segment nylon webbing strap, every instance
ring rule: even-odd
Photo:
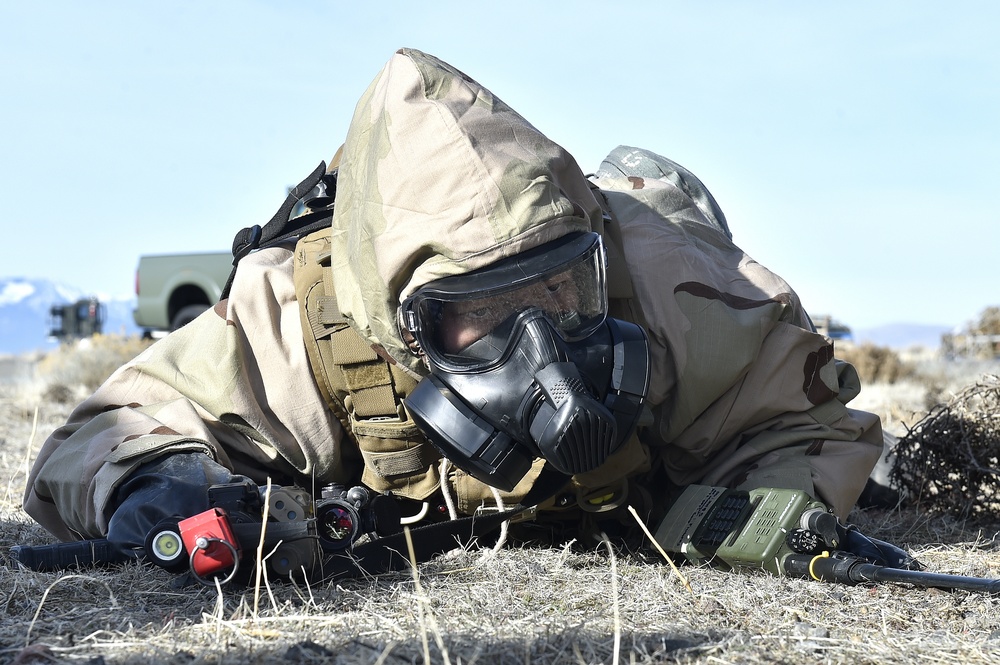
[[[233,259],[233,268],[220,296],[220,301],[228,298],[240,260],[252,251],[274,245],[289,239],[303,236],[329,225],[333,212],[332,206],[302,215],[294,219],[288,219],[298,200],[308,194],[326,174],[330,183],[335,183],[336,171],[327,174],[326,162],[321,161],[314,171],[295,187],[291,189],[279,209],[263,227],[256,225],[242,229],[235,235],[232,247]],[[325,198],[332,204],[335,185]]]
[[[424,470],[427,465],[425,446],[419,445],[406,450],[381,453],[362,451],[362,455],[366,464],[382,477],[391,477],[409,474]]]
[[[322,296],[316,299],[315,306],[307,309],[306,313],[313,339],[318,340],[326,338],[338,328],[348,324],[339,313],[335,297]]]
[[[341,367],[347,388],[350,393],[351,403],[347,408],[358,418],[364,419],[381,416],[398,418],[398,404],[388,363],[377,354],[366,340],[349,326],[333,333],[331,338],[334,361]]]

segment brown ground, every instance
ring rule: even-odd
[[[10,564],[7,554],[15,543],[42,544],[51,539],[19,509],[27,468],[42,439],[63,422],[82,389],[38,381],[27,370],[15,381],[0,379],[0,479],[5,485],[0,508],[0,663],[271,663],[613,663],[1000,663],[1000,596],[912,588],[904,585],[848,586],[684,566],[693,594],[666,565],[644,563],[605,551],[583,554],[566,549],[504,550],[495,555],[457,550],[420,567],[417,579],[408,572],[368,580],[331,582],[305,587],[279,584],[256,591],[173,586],[174,577],[154,567],[133,565],[104,570],[34,573]],[[909,548],[931,571],[1000,578],[1000,537],[996,528],[906,509],[857,513],[852,518],[866,532]],[[934,385],[871,386],[858,403],[883,414],[889,428],[902,435],[917,421],[927,402],[948,392],[948,386],[974,382],[975,376],[956,377],[954,367],[936,370]]]

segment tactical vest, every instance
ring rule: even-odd
[[[403,401],[417,385],[417,380],[394,362],[379,346],[371,344],[352,328],[337,306],[331,271],[331,229],[327,227],[301,237],[295,246],[294,279],[306,349],[314,376],[325,401],[359,451],[364,463],[361,481],[374,490],[421,501],[431,496],[441,485],[442,456],[423,435],[406,412]],[[603,236],[608,256],[609,315],[644,324],[634,296],[622,250],[620,231],[600,190],[593,189],[604,210]],[[649,469],[649,451],[635,434],[599,469],[573,477],[572,485],[579,502],[586,504],[592,496],[610,496],[607,489],[629,476]],[[452,465],[447,478],[458,513],[470,514],[485,502],[493,502],[495,490]],[[544,460],[537,460],[529,472],[511,492],[499,492],[505,504],[519,503],[532,487],[543,470]]]

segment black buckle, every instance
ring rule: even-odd
[[[233,249],[234,265],[252,251],[258,248],[262,237],[262,229],[260,225],[255,225],[251,227],[242,229],[234,242]]]

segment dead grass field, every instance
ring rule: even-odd
[[[506,663],[522,665],[545,663],[1000,663],[1000,597],[914,588],[901,585],[847,586],[683,566],[694,593],[688,591],[668,566],[643,562],[604,550],[580,554],[568,548],[532,550],[505,549],[496,554],[457,549],[421,566],[416,576],[408,572],[361,580],[331,581],[309,587],[281,584],[259,589],[175,588],[172,575],[151,566],[130,565],[111,569],[37,573],[11,566],[7,552],[14,544],[45,544],[52,540],[19,509],[27,468],[44,437],[62,422],[86,388],[64,373],[58,387],[26,372],[15,381],[0,381],[0,479],[5,485],[0,503],[0,663]],[[934,572],[1000,578],[1000,525],[967,523],[910,509],[856,512],[852,519],[867,533],[905,546]],[[902,436],[930,406],[995,367],[928,364],[923,375],[894,384],[871,384],[856,404],[883,414],[888,429]]]

